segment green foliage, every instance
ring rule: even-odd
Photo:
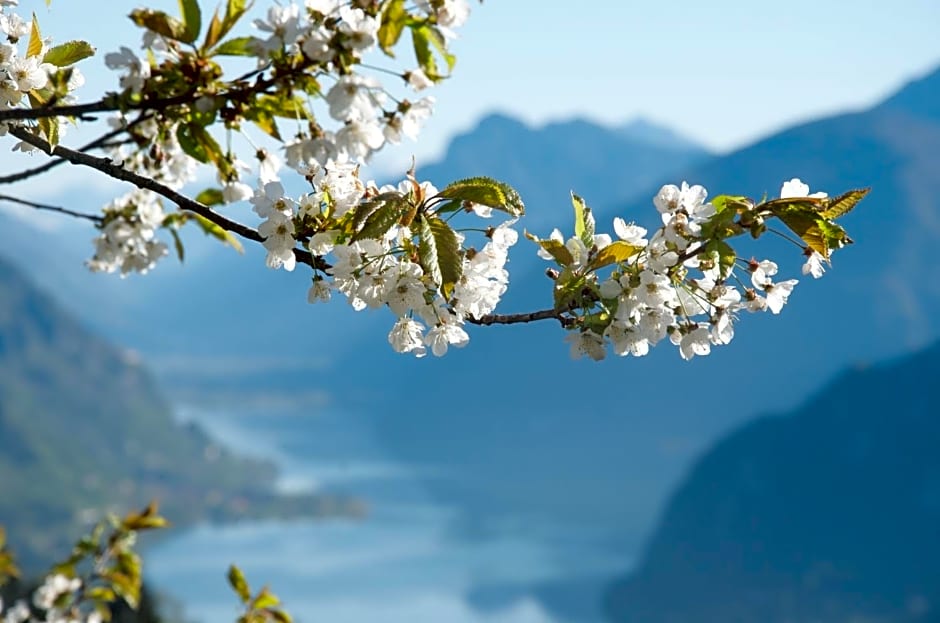
[[[94,55],[95,50],[89,43],[80,40],[76,40],[53,46],[47,51],[43,57],[43,62],[60,67],[66,67]]]
[[[525,207],[518,193],[510,185],[488,177],[474,177],[455,181],[448,185],[438,193],[438,197],[455,201],[475,203],[505,212],[516,217],[524,215]]]
[[[420,219],[419,228],[419,257],[422,267],[435,283],[440,285],[441,291],[445,298],[450,298],[454,288],[462,273],[462,258],[460,252],[460,246],[455,232],[441,218],[426,215]]]

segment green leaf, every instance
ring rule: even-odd
[[[596,270],[606,266],[623,263],[644,249],[644,246],[632,245],[624,241],[615,241],[600,250],[587,267],[591,270]]]
[[[219,16],[218,8],[216,8],[211,19],[206,33],[206,37],[203,44],[203,51],[209,50],[217,44],[225,34],[223,31],[223,23]]]
[[[226,13],[223,24],[223,34],[222,36],[230,30],[244,14],[247,11],[248,7],[246,0],[228,0],[226,9]]]
[[[378,32],[378,41],[381,49],[390,57],[394,57],[393,48],[399,41],[409,17],[409,15],[404,6],[404,0],[388,0],[383,8],[381,15],[381,25]]]
[[[781,220],[790,230],[804,241],[808,247],[821,255],[828,260],[832,250],[838,249],[852,242],[843,228],[822,216],[828,202],[826,199],[804,199],[794,200],[776,200],[762,204],[763,208],[770,206],[772,214]]]
[[[201,30],[201,11],[197,0],[178,0],[186,37],[182,42],[190,44],[196,41]]]
[[[429,78],[434,81],[439,81],[446,76],[439,71],[435,57],[434,50],[439,52],[448,67],[448,72],[453,68],[456,58],[446,51],[446,44],[439,30],[428,23],[412,26],[412,38],[415,54],[418,64]]]
[[[509,185],[488,177],[474,177],[453,182],[439,192],[437,196],[442,198],[459,201],[468,201],[503,211],[515,216],[522,216],[525,212],[525,207],[518,193]]]
[[[84,41],[77,40],[67,42],[53,47],[48,50],[43,57],[43,62],[51,64],[58,67],[63,67],[68,66],[94,55],[96,49]]]
[[[230,39],[220,44],[213,52],[214,55],[240,56],[253,56],[256,52],[256,39],[248,36]]]
[[[170,16],[163,12],[150,9],[135,9],[129,15],[130,19],[137,25],[148,29],[154,32],[170,39],[185,42],[188,35],[185,25],[179,20]]]
[[[574,231],[577,238],[580,239],[587,249],[591,249],[594,244],[593,237],[595,233],[595,221],[590,209],[581,197],[572,192],[571,194],[575,217]]]
[[[251,591],[242,571],[236,565],[231,565],[228,571],[227,579],[229,583],[243,603],[248,604],[251,599]]]
[[[736,254],[733,248],[727,243],[722,240],[712,240],[705,245],[704,252],[711,259],[717,258],[720,269],[720,277],[724,279],[728,278],[731,274],[735,266]]]
[[[266,95],[262,95],[257,98],[254,105],[268,113],[274,116],[293,119],[312,119],[307,106],[306,100],[298,95],[289,96],[283,94],[278,96]]]
[[[462,262],[459,242],[456,233],[446,222],[435,216],[426,216],[421,219],[419,227],[419,245],[418,252],[420,262],[425,271],[440,288],[445,298],[449,299],[462,274]]]
[[[245,118],[252,122],[260,129],[273,138],[280,141],[282,140],[280,135],[274,115],[269,111],[254,105],[245,114]]]
[[[364,220],[361,228],[353,234],[351,240],[355,242],[364,239],[378,239],[384,236],[402,217],[412,207],[406,198],[398,193],[384,193],[379,200],[365,209],[368,213]],[[358,212],[354,217],[356,221],[359,216]]]
[[[198,202],[210,207],[223,204],[225,203],[222,191],[216,188],[206,188],[193,198]]]
[[[251,602],[250,607],[252,609],[261,609],[270,608],[278,605],[280,601],[278,597],[269,591],[268,587],[263,587]]]
[[[195,213],[191,213],[203,231],[208,235],[210,235],[230,246],[243,255],[244,251],[242,244],[235,235],[200,214]]]
[[[293,623],[292,619],[289,614],[281,610],[277,609],[270,612],[270,615],[274,618],[277,623]]]
[[[737,211],[740,210],[748,210],[753,209],[754,203],[750,198],[743,196],[720,195],[715,197],[711,200],[711,204],[715,207],[717,213],[721,213],[727,210]]]
[[[139,580],[135,582],[133,578],[119,572],[110,572],[102,575],[103,579],[107,580],[114,592],[124,600],[132,609],[136,609],[139,605],[140,593],[140,585]]]
[[[178,125],[176,134],[181,147],[186,154],[204,163],[213,162],[220,170],[230,169],[231,164],[225,157],[219,144],[208,132],[203,126],[197,123],[188,123]]]
[[[565,268],[556,280],[553,292],[554,306],[555,310],[561,311],[569,309],[573,306],[579,306],[583,300],[583,291],[587,283],[585,275],[575,273],[569,268]]]
[[[563,242],[551,238],[543,240],[527,232],[525,234],[526,238],[535,242],[544,250],[554,258],[556,262],[565,267],[571,266],[574,262],[574,258]]]
[[[400,193],[393,191],[380,194],[368,200],[360,202],[353,210],[350,224],[352,229],[349,233],[354,234],[362,229],[369,217],[384,205],[390,202],[398,203],[403,202],[408,203],[406,197]],[[402,213],[408,209],[402,206]]]
[[[840,217],[849,212],[871,191],[869,187],[864,189],[859,189],[851,190],[831,200],[825,210],[822,211],[821,215],[828,220],[833,220]]]
[[[175,229],[169,229],[170,232],[173,238],[174,242],[174,247],[179,261],[182,263],[184,262],[185,251],[184,246],[180,237],[179,232]]]
[[[31,22],[30,35],[27,48],[27,58],[37,56],[42,52],[43,43],[37,17],[35,13],[33,13]]]

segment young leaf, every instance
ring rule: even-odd
[[[553,292],[554,304],[555,310],[560,311],[570,309],[573,305],[576,306],[583,300],[583,291],[586,284],[586,276],[574,273],[570,268],[566,268],[556,280]]]
[[[453,68],[456,58],[446,51],[446,45],[443,37],[438,30],[429,24],[427,23],[412,27],[412,37],[415,54],[418,64],[427,76],[434,81],[438,81],[446,77],[439,72],[433,48],[440,53],[448,67],[448,72]]]
[[[248,6],[246,0],[228,0],[223,25],[223,35],[229,31],[237,22],[247,10]]]
[[[397,43],[401,36],[409,15],[404,6],[404,0],[389,0],[386,4],[382,11],[381,18],[381,25],[378,32],[378,40],[380,47],[384,53],[391,57],[394,57],[393,48]]]
[[[594,245],[595,221],[590,209],[581,197],[572,192],[571,194],[573,207],[575,212],[575,223],[574,228],[575,236],[583,242],[586,248],[590,249]]]
[[[270,591],[267,587],[263,587],[259,592],[251,601],[250,606],[251,609],[264,609],[273,607],[279,605],[280,601],[278,597],[272,593]]]
[[[460,247],[456,233],[440,218],[426,215],[421,221],[419,227],[419,247],[418,251],[421,264],[425,271],[441,289],[442,294],[449,299],[453,292],[454,288],[462,273],[462,262],[460,254]]]
[[[595,270],[610,265],[623,263],[644,249],[644,247],[630,244],[622,240],[620,241],[615,241],[600,250],[587,267],[591,270]]]
[[[840,217],[849,212],[870,192],[870,188],[851,190],[831,200],[826,208],[821,214],[826,219],[833,220]]]
[[[437,197],[458,201],[468,201],[503,211],[515,216],[522,216],[525,212],[525,207],[519,195],[512,187],[507,184],[488,177],[474,177],[457,181],[450,184],[438,193]]]
[[[207,30],[205,39],[202,50],[205,51],[210,49],[218,43],[224,35],[223,28],[223,23],[219,16],[218,8],[216,8],[211,19]]]
[[[95,54],[95,48],[85,41],[77,40],[67,42],[53,47],[48,50],[43,57],[43,62],[51,64],[58,67],[66,67],[91,56]]]
[[[199,5],[198,0],[178,0],[186,39],[181,39],[182,42],[191,44],[196,41],[201,30],[201,11]]]
[[[400,193],[383,193],[381,202],[376,202],[376,206],[366,217],[361,228],[351,238],[353,242],[364,239],[378,239],[385,235],[402,217],[412,206]]]
[[[180,237],[179,232],[175,229],[170,228],[170,232],[174,241],[174,247],[179,261],[182,263],[184,262],[185,251],[184,246]]]
[[[213,52],[214,55],[241,56],[253,56],[256,52],[256,40],[252,37],[246,36],[231,39],[220,44]]]
[[[527,232],[525,234],[526,238],[535,242],[545,251],[551,255],[561,266],[568,267],[574,263],[574,259],[570,252],[562,241],[556,240],[551,238],[543,240]]]
[[[235,235],[213,222],[203,216],[196,213],[191,213],[197,222],[206,234],[214,237],[233,248],[243,255],[244,250],[242,245]]]
[[[43,43],[37,17],[35,13],[33,13],[30,31],[30,35],[27,50],[27,58],[37,56],[42,52]]]
[[[188,35],[185,25],[177,19],[170,16],[163,12],[150,9],[135,9],[129,15],[130,19],[137,25],[148,29],[154,32],[170,39],[185,42]]]
[[[228,571],[227,577],[229,583],[243,603],[248,604],[251,599],[251,591],[243,573],[237,566],[231,565]]]
[[[195,197],[195,201],[199,202],[207,206],[212,206],[221,205],[225,203],[222,191],[216,188],[206,188]]]

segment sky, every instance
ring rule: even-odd
[[[655,2],[596,1],[588,3],[536,0],[473,0],[473,15],[453,46],[458,58],[453,77],[433,92],[438,106],[418,144],[410,143],[378,158],[379,168],[417,156],[423,162],[438,158],[453,135],[470,130],[482,116],[497,110],[536,125],[577,116],[616,126],[640,117],[665,125],[717,152],[728,152],[795,123],[869,106],[908,81],[940,65],[940,44],[935,31],[940,24],[940,3],[936,0],[859,0],[851,3],[831,0],[791,0],[784,2],[662,0]],[[48,10],[44,0],[20,0],[20,13],[35,10],[46,35],[58,41],[85,37],[100,49],[97,57],[81,65],[89,80],[83,100],[115,84],[115,76],[103,68],[103,54],[122,44],[136,46],[140,37],[125,15],[141,2],[90,0],[54,0]],[[145,5],[175,12],[177,3],[170,0],[155,0]],[[255,0],[258,10],[270,6],[273,0]],[[204,14],[216,4],[202,1]]]

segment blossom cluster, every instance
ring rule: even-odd
[[[605,358],[608,344],[617,355],[645,356],[657,343],[667,339],[678,348],[683,360],[709,354],[712,347],[730,343],[734,336],[734,325],[740,312],[781,312],[798,281],[794,279],[776,280],[778,265],[769,259],[742,261],[720,237],[714,237],[714,222],[719,212],[715,205],[706,201],[707,191],[702,186],[685,184],[663,186],[653,201],[663,223],[648,239],[646,229],[618,218],[612,222],[618,243],[606,234],[593,235],[591,248],[576,236],[564,242],[561,232],[554,230],[551,240],[564,244],[573,261],[567,267],[571,274],[589,273],[592,260],[613,244],[629,250],[606,279],[597,279],[596,298],[587,302],[587,306],[600,310],[573,326],[566,338],[570,343],[573,358],[585,356],[598,360]],[[826,197],[825,193],[809,194],[809,187],[796,178],[781,188],[781,198]],[[806,246],[803,273],[818,277],[822,276],[824,257]],[[539,254],[546,259],[556,258],[543,248]]]
[[[15,108],[24,103],[31,93],[35,98],[39,91],[46,88],[50,82],[50,77],[58,72],[60,68],[50,63],[44,61],[44,55],[49,49],[49,41],[35,38],[31,28],[31,23],[9,9],[18,5],[15,0],[0,1],[0,31],[3,37],[0,41],[0,110]],[[72,92],[84,84],[84,77],[78,68],[70,67],[65,86],[66,91],[56,97],[61,105],[73,101]],[[64,119],[57,119],[49,122],[57,124],[56,132],[62,134],[67,126]],[[30,49],[23,55],[19,43],[30,42]],[[3,122],[0,126],[0,133],[5,134],[9,127]],[[26,150],[30,149],[24,144],[19,144],[16,148]]]
[[[143,190],[135,190],[107,204],[103,211],[103,221],[100,227],[101,234],[94,240],[95,254],[87,263],[91,270],[97,272],[119,272],[123,277],[132,272],[144,274],[151,270],[158,260],[168,253],[167,245],[156,238],[156,230],[163,225],[165,217],[161,204],[156,196]]]
[[[291,270],[295,267],[296,224],[312,222],[329,223],[308,238],[306,245],[313,256],[329,260],[329,268],[315,271],[307,297],[310,303],[329,301],[335,291],[342,294],[356,311],[388,307],[397,319],[387,338],[395,351],[423,357],[429,348],[435,356],[443,356],[450,346],[463,347],[469,339],[463,326],[468,319],[478,319],[493,311],[508,286],[508,249],[518,241],[513,219],[486,229],[486,241],[480,250],[464,247],[466,235],[452,230],[457,249],[455,261],[459,262],[459,279],[448,290],[421,260],[420,240],[416,240],[415,224],[390,223],[385,231],[371,237],[360,237],[343,230],[342,225],[355,218],[354,211],[368,202],[384,196],[400,197],[414,207],[429,205],[440,193],[432,184],[408,178],[396,186],[360,182],[356,165],[330,162],[309,177],[315,191],[295,200],[287,196],[279,181],[266,183],[251,199],[255,213],[265,219],[259,228],[267,251],[266,263],[269,267]],[[479,216],[490,216],[492,211],[483,206],[469,206]]]
[[[0,598],[0,623],[102,623],[103,619],[97,610],[90,610],[86,613],[78,611],[77,606],[83,582],[78,578],[69,577],[58,573],[54,573],[45,577],[43,583],[31,594],[32,608],[26,600],[18,600],[4,611],[4,604]],[[37,617],[35,612],[41,613],[42,617]]]

